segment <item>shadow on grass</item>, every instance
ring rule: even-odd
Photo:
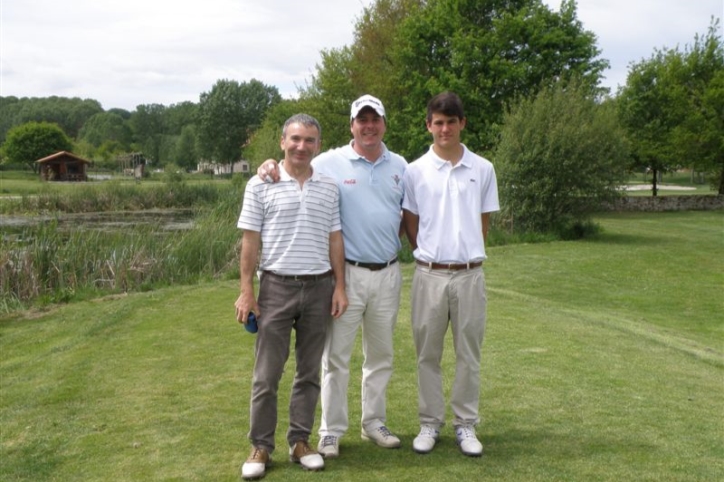
[[[609,233],[603,232],[591,237],[582,239],[582,241],[599,244],[637,245],[642,246],[646,245],[649,246],[653,244],[666,244],[666,239],[652,235],[638,235],[618,233]]]
[[[546,430],[536,431],[513,430],[507,432],[485,436],[486,453],[490,457],[503,460],[511,460],[517,458],[544,457],[551,460],[569,460],[577,458],[588,458],[606,453],[616,455],[624,453],[639,452],[645,453],[655,450],[656,446],[634,439],[627,439],[622,431],[622,438],[614,438],[603,435],[597,434],[595,439],[587,439],[585,435],[575,436],[552,433]]]
[[[467,480],[482,475],[481,469],[489,476],[506,473],[530,470],[529,464],[537,460],[546,459],[550,466],[558,466],[558,470],[578,460],[586,461],[592,458],[614,458],[626,453],[649,453],[656,448],[636,439],[618,439],[604,436],[587,439],[583,436],[574,436],[554,433],[546,430],[534,431],[514,430],[503,433],[491,434],[479,433],[486,450],[482,457],[470,457],[462,455],[449,428],[444,428],[434,450],[428,454],[417,454],[412,449],[412,441],[417,433],[398,433],[402,440],[402,447],[398,449],[384,449],[367,442],[357,440],[354,433],[348,433],[341,441],[339,458],[325,460],[324,478],[331,477],[336,481],[357,480],[389,480],[419,482],[423,480]],[[273,464],[267,473],[275,480],[313,480],[315,476],[302,470],[298,464],[289,463],[284,447],[276,450]]]

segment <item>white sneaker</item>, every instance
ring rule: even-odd
[[[331,435],[326,435],[321,438],[318,444],[318,452],[325,458],[335,458],[339,456],[339,438],[335,436]]]
[[[381,426],[373,430],[368,431],[363,428],[361,434],[362,439],[371,441],[383,448],[396,448],[400,447],[401,443],[399,438],[390,432],[390,430],[385,426]]]
[[[462,425],[456,427],[456,439],[462,453],[468,456],[478,457],[482,455],[483,451],[483,447],[476,436],[474,428],[472,425]]]
[[[425,454],[432,451],[439,437],[439,430],[431,425],[421,425],[421,429],[418,435],[413,441],[413,450],[418,453]]]
[[[300,440],[292,447],[290,447],[290,461],[301,465],[304,470],[315,471],[324,470],[324,458],[311,448],[306,440]]]
[[[271,459],[268,452],[263,449],[253,447],[250,455],[242,466],[242,478],[246,480],[254,480],[264,477],[266,469],[271,463]]]

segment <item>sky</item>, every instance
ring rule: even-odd
[[[247,82],[254,79],[277,88],[284,98],[294,97],[300,88],[307,85],[321,60],[320,52],[353,44],[354,25],[364,10],[375,0],[316,0],[309,2],[276,0],[0,0],[0,95],[22,97],[78,97],[98,100],[104,109],[121,108],[131,111],[141,104],[169,105],[186,101],[198,102],[201,93],[210,91],[217,80],[226,79]],[[603,85],[614,90],[625,83],[629,64],[650,58],[656,49],[692,46],[696,35],[706,35],[713,17],[724,19],[724,0],[578,0],[578,17],[585,29],[595,33],[602,58],[608,59],[612,67],[604,73]],[[558,11],[561,0],[542,0],[553,10]]]

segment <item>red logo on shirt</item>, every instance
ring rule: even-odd
[[[343,183],[346,185],[350,184],[356,184],[356,180],[354,179],[347,179],[346,181],[345,179]]]

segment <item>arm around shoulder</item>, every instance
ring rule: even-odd
[[[403,223],[405,232],[407,236],[409,242],[413,251],[417,248],[417,239],[419,228],[419,215],[413,213],[407,209],[403,209]]]

